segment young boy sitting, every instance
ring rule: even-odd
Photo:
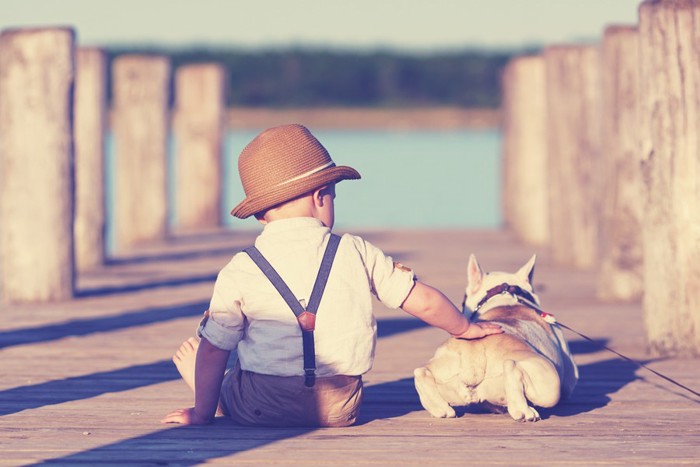
[[[232,215],[242,219],[254,215],[264,226],[253,247],[235,255],[218,275],[210,305],[197,332],[199,338],[189,338],[172,358],[184,380],[195,391],[195,406],[169,413],[162,422],[199,425],[211,422],[218,410],[240,424],[263,426],[349,426],[356,421],[362,397],[362,375],[372,367],[376,340],[376,323],[372,310],[372,293],[389,308],[399,308],[461,339],[476,339],[503,331],[497,325],[470,322],[441,292],[416,280],[412,271],[383,254],[381,250],[359,237],[347,234],[339,237],[331,232],[334,222],[335,182],[361,178],[358,172],[348,166],[336,166],[325,148],[304,126],[294,124],[267,129],[250,142],[239,156],[239,174],[247,198],[232,210]],[[225,373],[230,351],[237,350],[235,367]]]

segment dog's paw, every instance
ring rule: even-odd
[[[449,405],[444,405],[446,406],[426,408],[431,415],[436,418],[455,418],[456,414],[455,410]]]
[[[454,410],[440,394],[433,376],[429,369],[425,367],[414,369],[414,382],[422,405],[433,417],[440,418],[453,418],[457,415]]]
[[[541,418],[538,412],[532,407],[527,406],[522,410],[513,409],[510,407],[508,407],[508,412],[512,418],[516,421],[523,422],[535,422],[540,420]]]

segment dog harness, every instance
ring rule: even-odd
[[[341,237],[335,234],[331,234],[307,305],[304,304],[304,300],[298,300],[277,272],[254,245],[244,250],[251,258],[280,294],[296,317],[298,323],[302,332],[302,338],[305,384],[308,388],[314,386],[316,365],[315,358],[314,333],[316,315],[333,263]]]
[[[532,294],[518,286],[505,283],[488,290],[485,296],[477,305],[474,309],[469,319],[472,321],[475,319],[479,309],[493,297],[502,294],[510,294],[521,304],[526,306],[538,312],[543,319],[550,324],[556,323],[554,316],[543,311],[537,304],[537,302]]]

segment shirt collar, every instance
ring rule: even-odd
[[[281,233],[288,233],[291,231],[295,231],[308,229],[321,228],[327,229],[320,220],[312,217],[296,217],[294,218],[282,219],[270,222],[266,224],[260,236],[266,236],[275,235]]]

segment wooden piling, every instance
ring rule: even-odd
[[[700,355],[700,182],[700,27],[700,2],[692,0],[643,1],[639,9],[642,112],[641,134],[642,138],[643,177],[647,194],[643,222],[644,288],[643,308],[649,347],[656,355]]]
[[[224,68],[217,64],[197,64],[184,66],[178,69],[175,76],[176,107],[174,116],[175,166],[175,226],[180,229],[195,229],[220,226],[221,220],[222,184],[222,157],[225,111],[225,90],[226,82]]]
[[[105,196],[104,169],[106,114],[106,57],[103,50],[92,48],[81,48],[77,51],[76,68],[74,118],[75,152],[75,214],[74,233],[76,266],[78,270],[86,270],[100,265],[104,262],[105,252]]]
[[[0,36],[0,254],[2,261],[0,271],[3,300],[10,303],[58,301],[71,298],[74,290],[73,225],[73,123],[72,118],[74,71],[74,31],[67,28],[6,30]]]
[[[167,184],[168,104],[170,69],[169,59],[163,56],[125,55],[115,59],[113,63],[113,127],[116,171],[115,175],[114,214],[115,250],[120,251],[140,242],[162,240],[166,236],[168,219]]]
[[[549,241],[549,185],[548,170],[545,68],[543,56],[524,56],[512,59],[505,69],[502,82],[503,96],[502,112],[503,120],[502,209],[506,225],[523,241],[534,246],[545,246]]]
[[[601,123],[600,58],[598,47],[593,45],[560,45],[544,48],[547,89],[547,118],[549,162],[550,224],[550,244],[553,259],[558,263],[584,269],[595,267],[599,257],[600,166]]]
[[[602,152],[600,173],[603,182],[602,193],[604,201],[601,205],[601,255],[598,294],[601,299],[608,300],[635,301],[641,297],[643,264],[641,232],[642,200],[641,158],[639,154],[639,82],[640,78],[638,49],[639,45],[637,28],[632,26],[611,26],[604,31],[602,54],[603,109],[600,115],[602,122]]]

